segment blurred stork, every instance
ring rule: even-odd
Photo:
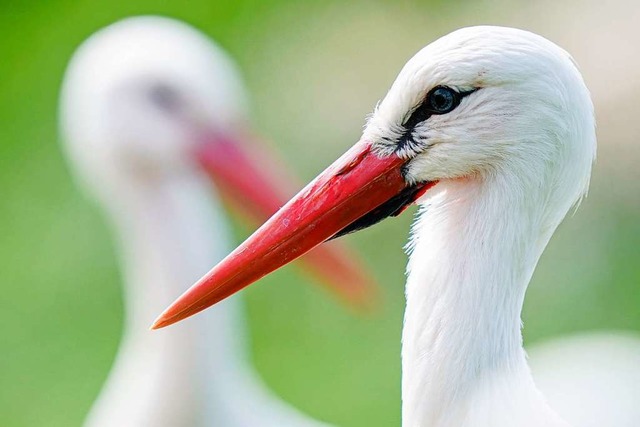
[[[191,288],[159,317],[153,327],[164,327],[204,309],[327,240],[368,227],[389,216],[398,215],[415,200],[421,207],[408,248],[410,256],[406,292],[407,303],[402,340],[402,420],[405,427],[557,427],[569,425],[547,402],[534,383],[523,348],[520,315],[527,286],[545,246],[566,214],[586,193],[596,149],[593,108],[588,91],[571,55],[543,37],[517,29],[485,26],[460,29],[425,47],[405,65],[383,101],[375,109],[359,142],[305,188],[247,240]],[[638,425],[638,375],[629,378],[627,392],[635,390],[635,398],[619,395],[624,403],[603,409],[586,406],[613,404],[608,388],[611,378],[578,383],[596,385],[590,392],[597,398],[584,400],[579,419],[592,425],[621,426]],[[638,358],[638,347],[624,340],[611,339],[592,360],[625,375],[625,369],[615,369],[620,355]],[[591,374],[577,359],[581,348],[594,349],[594,340],[581,339],[561,350],[558,346],[541,349],[541,356],[570,356],[564,368],[581,366],[584,377]],[[630,351],[624,354],[616,350],[626,346]],[[577,397],[587,393],[574,387]],[[576,373],[562,378],[576,379]],[[557,371],[549,376],[559,378]]]
[[[267,154],[254,144],[247,118],[245,94],[234,64],[218,46],[185,24],[161,17],[140,17],[123,20],[96,33],[78,48],[67,70],[61,95],[61,123],[67,153],[80,181],[105,209],[118,238],[125,278],[125,327],[122,342],[110,375],[86,422],[85,426],[216,426],[227,427],[292,426],[322,426],[276,398],[261,382],[249,363],[240,301],[234,298],[199,320],[164,335],[151,334],[147,327],[156,313],[228,250],[230,235],[216,196],[217,190],[246,214],[261,221],[276,211],[291,194],[285,190],[290,184]],[[310,254],[307,264],[324,282],[353,304],[366,304],[371,295],[368,278],[346,250],[336,246]]]

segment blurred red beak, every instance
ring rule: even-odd
[[[406,161],[393,154],[382,158],[371,151],[371,143],[360,141],[299,193],[242,244],[185,293],[158,318],[151,328],[156,329],[164,327],[197,313],[231,295],[278,268],[301,256],[332,237],[363,228],[391,215],[397,215],[435,183],[424,183],[413,186],[408,185],[402,175],[402,167]]]
[[[284,168],[257,144],[248,145],[249,135],[244,135],[236,140],[218,135],[205,135],[196,154],[200,163],[219,189],[224,199],[249,220],[260,224],[276,212],[295,192],[295,181],[288,177]],[[317,248],[302,260],[308,271],[348,303],[360,308],[371,308],[375,298],[375,281],[365,273],[366,270],[355,254],[348,250],[343,244],[335,243]]]

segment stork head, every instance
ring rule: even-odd
[[[177,178],[209,175],[222,195],[249,218],[262,221],[276,211],[292,193],[288,192],[286,171],[255,143],[247,121],[246,96],[234,63],[218,46],[193,28],[171,19],[156,17],[137,17],[123,20],[100,31],[91,37],[77,50],[67,70],[61,96],[61,125],[66,149],[81,181],[109,210],[139,202],[138,191],[153,192]],[[311,253],[307,266],[326,284],[351,303],[361,305],[371,302],[372,281],[359,265],[357,258],[343,247],[336,246]]]
[[[234,64],[220,48],[191,27],[173,20],[157,17],[137,17],[123,20],[94,34],[76,52],[67,70],[62,91],[61,108],[61,124],[67,149],[81,175],[82,181],[88,182],[100,193],[118,191],[114,186],[129,186],[137,181],[161,178],[171,174],[189,172],[195,159],[193,152],[209,138],[220,137],[236,139],[246,128],[245,94]]]
[[[371,142],[373,149],[382,155],[394,154],[408,160],[404,165],[404,176],[408,183],[415,183],[476,176],[485,177],[497,174],[508,174],[521,183],[529,183],[540,188],[543,183],[550,189],[562,186],[566,193],[562,195],[572,204],[586,191],[596,147],[593,108],[588,91],[570,55],[558,46],[542,37],[526,31],[510,28],[482,26],[461,29],[439,39],[418,52],[403,68],[387,95],[374,111],[364,132],[363,139]]]
[[[536,201],[543,201],[553,207],[545,214],[550,221],[559,221],[586,190],[595,153],[593,107],[581,76],[568,53],[544,38],[522,30],[498,27],[472,27],[456,31],[432,43],[419,52],[405,65],[388,93],[373,112],[359,142],[310,184],[250,238],[167,310],[156,325],[161,326],[172,323],[225,297],[325,240],[369,226],[389,216],[397,215],[440,180],[501,178],[521,193],[531,192]],[[249,255],[259,254],[260,262],[255,262]]]

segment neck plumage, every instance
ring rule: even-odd
[[[441,182],[428,193],[428,197],[422,204],[420,216],[414,227],[406,293],[407,300],[402,353],[403,375],[403,427],[534,427],[564,425],[548,407],[534,385],[526,361],[522,344],[520,315],[526,288],[538,259],[556,226],[545,228],[541,200],[513,190],[520,187],[498,177],[492,177],[491,181],[475,178]]]

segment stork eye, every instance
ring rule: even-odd
[[[444,86],[438,86],[429,92],[426,99],[428,107],[434,114],[445,114],[453,110],[459,105],[461,98],[459,93],[448,87]]]
[[[152,103],[162,110],[169,112],[174,112],[180,108],[181,100],[177,91],[171,86],[162,83],[158,83],[150,87],[148,94]]]

